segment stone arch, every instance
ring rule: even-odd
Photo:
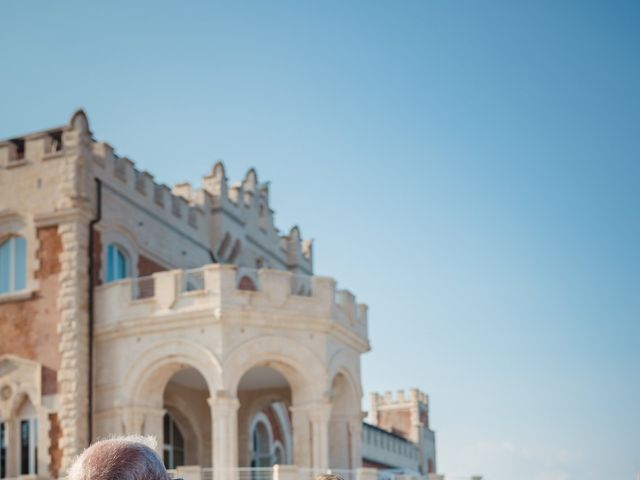
[[[224,360],[223,369],[223,382],[225,389],[235,395],[243,375],[252,368],[258,366],[268,366],[280,372],[287,380],[290,386],[294,403],[304,400],[320,399],[324,394],[324,388],[327,371],[322,362],[314,352],[294,340],[280,337],[267,336],[253,339],[243,343],[232,350]]]
[[[337,369],[331,377],[330,391],[332,404],[329,425],[329,463],[331,468],[346,469],[351,469],[359,467],[361,463],[360,453],[360,442],[362,414],[361,407],[361,398],[359,394],[359,384],[355,382],[349,370],[343,365]]]
[[[350,357],[347,350],[342,349],[334,353],[329,362],[326,390],[330,392],[334,379],[340,372],[346,377],[354,391],[354,393],[357,399],[361,399],[363,395],[359,372],[354,372],[352,366],[354,361],[359,361],[358,357]]]
[[[214,354],[203,346],[195,342],[186,340],[172,340],[159,343],[147,349],[136,358],[131,369],[125,376],[122,405],[161,407],[162,403],[163,390],[171,377],[178,371],[186,367],[191,367],[198,371],[206,381],[210,394],[212,394],[222,387],[222,371],[220,363]]]

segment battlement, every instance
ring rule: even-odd
[[[211,173],[203,178],[202,190],[212,197],[212,213],[225,215],[247,228],[253,242],[264,245],[268,244],[279,250],[283,262],[290,266],[301,266],[303,271],[310,273],[312,269],[313,245],[311,240],[303,240],[298,226],[293,226],[287,235],[281,235],[274,221],[275,212],[269,207],[269,182],[260,183],[256,170],[252,168],[248,170],[243,179],[230,185],[227,178],[223,161],[218,161],[213,167]],[[221,237],[219,245],[223,249],[218,252],[222,258],[225,253],[225,239]],[[191,186],[182,189],[186,192],[191,192]]]
[[[63,157],[69,151],[77,146],[79,138],[82,134],[90,135],[83,111],[76,111],[72,117],[69,124],[34,132],[0,141],[0,168],[11,168],[29,164],[33,162]]]
[[[299,227],[293,226],[287,234],[281,234],[274,224],[274,212],[269,205],[269,182],[259,182],[256,170],[251,168],[241,181],[229,186],[223,162],[218,161],[203,179],[201,188],[195,188],[189,183],[178,183],[173,188],[155,181],[153,175],[138,168],[129,158],[117,154],[109,143],[96,141],[93,137],[86,114],[80,110],[74,113],[68,124],[5,140],[0,142],[0,169],[10,169],[29,166],[39,169],[39,162],[61,159],[75,159],[70,165],[77,169],[73,185],[79,189],[74,193],[88,199],[92,196],[93,186],[91,178],[95,176],[101,180],[104,192],[120,199],[120,205],[127,201],[143,208],[151,215],[160,218],[202,245],[207,245],[219,261],[251,267],[277,268],[312,275],[313,241],[303,239]]]
[[[146,171],[139,170],[129,158],[118,156],[110,144],[103,142],[92,143],[92,150],[96,174],[108,188],[112,188],[121,194],[138,201],[149,210],[166,219],[170,218],[173,222],[192,230],[197,230],[201,228],[206,231],[207,222],[206,218],[207,198],[202,198],[202,205],[186,198],[177,191],[173,191],[165,184],[155,183],[153,175]]]
[[[429,399],[427,394],[417,389],[409,389],[407,393],[403,390],[398,390],[395,398],[391,391],[387,391],[383,394],[375,393],[371,393],[370,398],[372,408],[376,407],[377,408],[388,406],[406,406],[409,404],[419,404],[428,405]]]

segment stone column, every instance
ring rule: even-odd
[[[157,440],[156,450],[162,459],[163,457],[164,433],[163,428],[164,415],[166,414],[166,409],[149,407],[147,408],[139,408],[137,413],[144,415],[143,434],[154,436]]]
[[[323,402],[310,405],[309,410],[309,418],[311,422],[312,437],[313,441],[312,443],[313,461],[312,465],[315,471],[325,470],[329,468],[329,423],[332,405],[328,402]]]
[[[87,292],[88,279],[87,270],[88,220],[60,224],[58,230],[62,240],[63,250],[60,256],[61,263],[60,286],[58,297],[58,304],[61,320],[59,325],[61,362],[58,377],[60,410],[59,415],[63,435],[60,442],[63,452],[62,471],[66,470],[75,456],[79,454],[89,444],[88,433],[88,329]]]
[[[49,450],[51,445],[49,432],[51,428],[51,423],[49,417],[49,412],[44,407],[40,406],[36,408],[38,421],[36,445],[37,445],[37,454],[36,463],[38,472],[45,472],[49,473],[50,462],[51,458]]]
[[[292,405],[290,409],[292,416],[293,455],[293,461],[295,465],[301,468],[310,468],[312,465],[312,447],[311,429],[308,410],[305,406],[300,406]]]
[[[350,440],[350,469],[357,469],[362,467],[362,456],[361,452],[362,436],[362,420],[360,414],[359,416],[349,421],[348,425]]]
[[[238,399],[224,390],[220,390],[207,400],[211,408],[212,426],[212,449],[213,467],[216,472],[215,476],[216,480],[232,480],[238,465],[238,432],[237,428],[239,403]]]
[[[5,421],[5,436],[7,444],[6,473],[6,478],[18,477],[19,473],[19,458],[20,444],[18,420],[14,417]]]
[[[54,206],[60,217],[58,228],[62,246],[60,257],[59,289],[57,303],[60,316],[58,327],[61,360],[58,376],[59,419],[62,432],[60,444],[63,454],[61,471],[65,471],[74,459],[89,443],[89,388],[88,287],[89,283],[88,270],[89,223],[95,216],[93,192],[93,182],[90,175],[91,161],[91,134],[85,114],[79,113],[73,116],[72,128],[64,132],[65,158],[57,161],[61,163],[59,178],[59,196]]]

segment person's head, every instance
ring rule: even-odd
[[[162,461],[155,451],[156,441],[153,437],[129,436],[122,436],[99,441],[87,448],[80,456],[76,458],[69,470],[68,480],[168,480],[168,475]]]

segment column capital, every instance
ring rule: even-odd
[[[329,402],[324,402],[320,403],[316,403],[311,405],[309,411],[309,416],[312,422],[327,422],[331,419],[332,404]]]
[[[320,402],[312,402],[299,405],[293,405],[289,408],[292,413],[306,413],[312,422],[328,422],[331,416],[332,402],[322,401]]]
[[[237,411],[240,405],[238,398],[232,395],[226,390],[218,390],[213,393],[213,395],[207,399],[207,401],[211,408],[231,408]]]

